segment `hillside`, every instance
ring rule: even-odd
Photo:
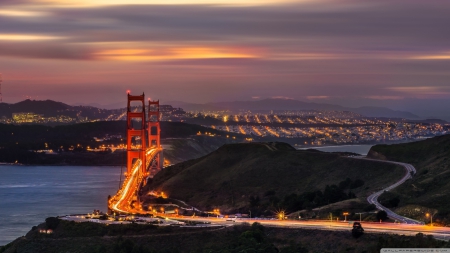
[[[284,208],[293,211],[314,207],[350,198],[366,196],[373,191],[396,181],[403,175],[404,170],[398,166],[344,157],[335,154],[316,151],[298,151],[285,143],[253,143],[249,144],[233,144],[225,145],[206,156],[169,167],[155,176],[148,185],[148,190],[165,191],[171,198],[183,200],[194,206],[204,210],[219,208],[225,212],[238,211],[248,211],[250,207],[255,214],[273,214],[273,209]]]
[[[14,113],[25,113],[29,112],[42,115],[46,117],[66,116],[75,119],[103,119],[108,117],[114,110],[109,110],[101,109],[89,106],[71,106],[63,103],[50,100],[41,101],[37,100],[32,100],[28,99],[14,104],[0,103],[0,118],[4,117],[11,118]]]
[[[381,199],[387,202],[398,202],[398,211],[428,222],[430,221],[425,217],[425,213],[437,213],[432,221],[444,224],[450,224],[450,204],[448,201],[450,198],[450,135],[444,135],[416,142],[391,145],[377,145],[372,148],[369,153],[369,157],[404,162],[413,164],[417,170],[417,174],[403,185],[388,194],[383,194]]]

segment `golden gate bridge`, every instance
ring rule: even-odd
[[[126,177],[121,187],[115,195],[108,200],[108,210],[120,213],[138,213],[143,214],[148,212],[142,209],[142,203],[139,192],[142,187],[146,184],[148,178],[152,177],[162,169],[164,159],[160,142],[160,121],[159,100],[155,101],[148,100],[148,112],[146,116],[145,95],[131,95],[127,91],[127,150]],[[132,108],[132,102],[138,102],[139,106]]]

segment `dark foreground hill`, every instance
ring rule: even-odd
[[[401,178],[404,172],[401,167],[394,165],[344,157],[334,154],[315,151],[299,151],[284,143],[252,143],[250,144],[231,144],[225,145],[208,155],[198,159],[185,162],[169,167],[158,174],[148,183],[148,190],[165,191],[171,198],[183,200],[196,207],[205,210],[211,210],[216,207],[225,212],[241,211],[247,213],[251,211],[256,215],[273,215],[273,211],[281,208],[291,212],[297,210],[308,209],[356,197],[363,197],[374,191],[390,184]]]
[[[318,252],[348,252],[355,253],[364,252],[371,253],[380,252],[381,248],[411,247],[416,248],[441,248],[450,246],[447,242],[435,240],[432,236],[426,236],[419,234],[412,236],[407,236],[380,234],[366,234],[356,239],[352,237],[350,231],[330,231],[306,229],[264,227],[257,223],[250,224],[246,223],[231,227],[210,228],[182,227],[158,227],[154,225],[120,224],[106,226],[108,225],[90,222],[80,223],[61,221],[54,227],[54,234],[40,234],[38,229],[45,229],[49,226],[45,223],[36,227],[25,236],[17,239],[13,242],[0,248],[0,253],[34,253],[38,252],[53,253],[61,252],[84,253],[151,253],[162,252],[166,253],[203,252],[227,253],[236,252],[295,253]]]
[[[450,135],[445,135],[416,142],[402,144],[388,145],[377,145],[372,148],[369,153],[370,157],[410,163],[417,169],[417,173],[412,180],[408,180],[406,183],[387,194],[382,194],[382,200],[393,207],[398,207],[399,212],[430,223],[430,218],[426,217],[426,213],[435,214],[433,221],[444,224],[450,224]]]

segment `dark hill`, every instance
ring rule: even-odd
[[[83,119],[102,119],[106,118],[111,114],[112,110],[101,109],[89,106],[71,106],[63,103],[50,100],[41,101],[37,100],[32,100],[28,99],[14,104],[0,103],[0,117],[12,118],[13,113],[31,113],[40,114],[45,117],[49,117],[64,116],[76,119],[82,118]]]
[[[326,194],[343,193],[334,188],[327,189],[327,185],[337,185],[349,178],[348,184],[343,183],[342,190],[346,195],[351,191],[361,197],[381,187],[398,180],[404,172],[401,168],[394,165],[342,157],[337,154],[295,150],[290,145],[283,143],[253,143],[249,144],[229,144],[224,146],[204,157],[175,165],[168,168],[157,174],[149,184],[147,189],[161,190],[167,193],[172,198],[183,200],[194,206],[206,210],[210,208],[217,207],[224,211],[249,210],[246,208],[262,206],[275,208],[284,202],[288,208],[292,203],[291,209],[297,209],[313,207],[327,199]],[[297,199],[299,203],[295,205],[285,198]],[[347,185],[353,182],[359,182],[352,190]],[[302,196],[307,192],[311,193],[310,197]],[[300,198],[309,198],[309,204]],[[322,196],[314,191],[324,191]]]
[[[403,185],[383,197],[384,201],[391,202],[392,200],[399,199],[399,206],[404,208],[398,210],[408,212],[423,220],[426,212],[437,212],[437,216],[432,220],[441,223],[450,224],[450,184],[450,135],[444,135],[416,142],[402,144],[388,145],[376,145],[370,149],[369,156],[380,159],[385,159],[410,163],[417,169],[417,174]]]
[[[32,112],[38,114],[42,114],[45,116],[55,116],[59,114],[57,113],[73,108],[65,103],[57,102],[50,100],[41,101],[31,100],[28,99],[14,104],[8,104],[4,103],[0,104],[0,116],[11,117],[12,113],[28,112]]]

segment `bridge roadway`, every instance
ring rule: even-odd
[[[328,221],[310,220],[306,221],[286,220],[249,219],[237,219],[234,221],[230,221],[224,218],[198,217],[177,217],[176,220],[186,221],[211,222],[211,225],[223,225],[227,226],[236,225],[240,223],[248,222],[249,223],[258,222],[265,226],[281,227],[288,228],[301,228],[325,230],[344,231],[351,231],[352,227],[352,222],[336,221]],[[421,233],[428,235],[433,235],[436,239],[446,240],[450,240],[450,227],[437,227],[425,225],[411,224],[391,223],[361,222],[365,232],[372,233],[380,233],[395,234],[411,236]]]
[[[131,175],[127,175],[121,188],[109,201],[108,205],[110,209],[116,212],[121,213],[143,213],[142,208],[136,209],[131,207],[131,204],[134,198],[136,197],[139,190],[138,188],[146,177],[147,176],[141,174],[143,163],[142,165],[142,160],[138,159],[133,165],[131,171]],[[146,168],[162,148],[152,148],[147,150],[146,154],[147,160]]]

